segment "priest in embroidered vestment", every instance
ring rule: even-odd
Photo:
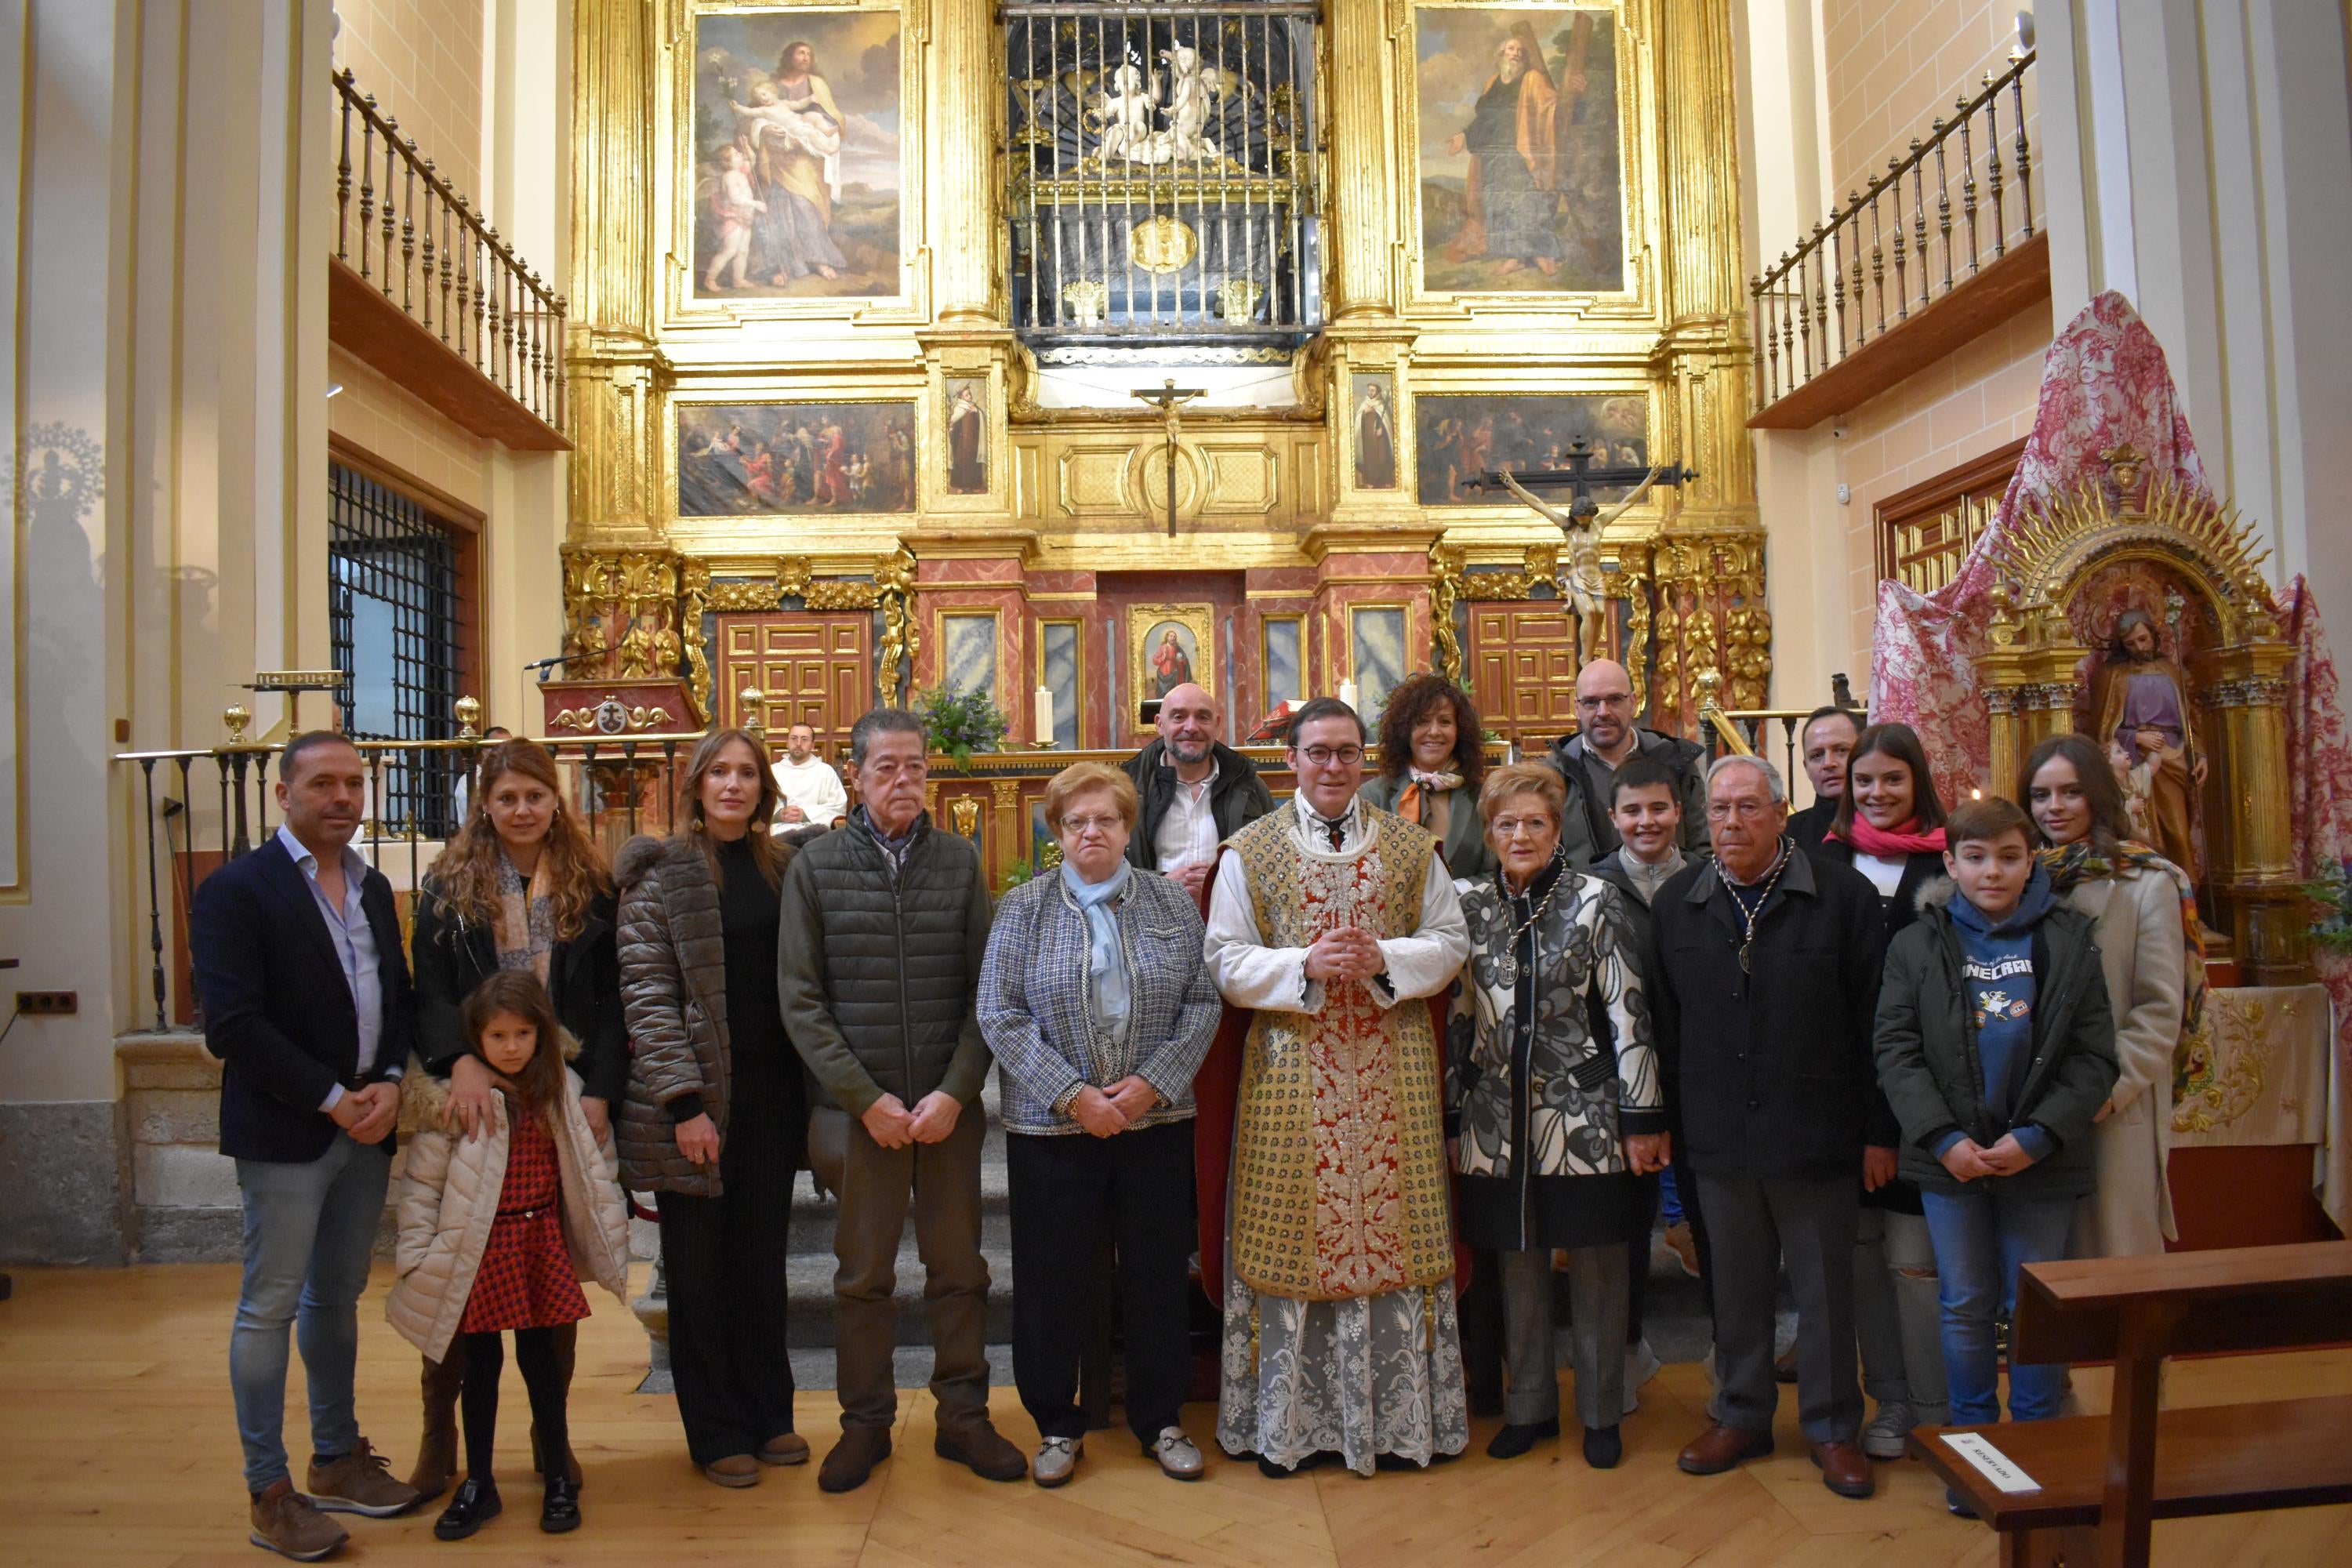
[[[1203,1257],[1222,1260],[1223,1323],[1218,1441],[1231,1454],[1255,1453],[1269,1474],[1287,1473],[1327,1454],[1368,1475],[1381,1456],[1422,1466],[1467,1447],[1467,1414],[1454,1303],[1454,1260],[1444,1150],[1441,1064],[1428,999],[1444,993],[1469,951],[1465,919],[1433,837],[1419,826],[1359,800],[1366,736],[1359,717],[1346,703],[1318,698],[1293,721],[1289,761],[1300,782],[1297,797],[1225,841],[1211,890],[1206,961],[1230,1008],[1250,1010],[1244,1039],[1221,1038],[1233,1112],[1202,1133]]]

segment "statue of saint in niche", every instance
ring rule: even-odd
[[[2196,796],[2207,775],[2209,765],[2193,728],[2188,682],[2179,665],[2163,655],[2156,620],[2143,610],[2127,609],[2116,618],[2113,648],[2096,678],[2094,704],[2098,717],[2095,738],[2107,746],[2121,773],[2126,793],[2152,847],[2196,879],[2200,875],[2194,839]]]

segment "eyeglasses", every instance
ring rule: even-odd
[[[1588,697],[1580,695],[1575,700],[1575,707],[1580,710],[1612,709],[1630,706],[1633,700],[1631,692],[1612,693]]]
[[[1336,764],[1353,765],[1361,762],[1366,752],[1360,744],[1335,748],[1318,745],[1306,748],[1299,753],[1310,765],[1320,768]]]
[[[1558,831],[1558,822],[1549,816],[1535,817],[1498,817],[1490,824],[1489,831],[1496,840],[1507,840],[1521,836],[1537,837]]]
[[[1754,821],[1767,815],[1772,808],[1772,804],[1750,798],[1744,798],[1731,802],[1709,801],[1706,814],[1711,822],[1728,822],[1735,816],[1743,821]]]
[[[1083,837],[1091,832],[1098,831],[1107,835],[1120,829],[1124,825],[1124,818],[1116,815],[1107,816],[1067,816],[1062,818],[1061,826],[1064,835],[1075,837]]]

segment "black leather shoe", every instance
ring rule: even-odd
[[[1507,1424],[1499,1429],[1487,1447],[1486,1453],[1489,1458],[1498,1459],[1517,1458],[1529,1452],[1538,1441],[1559,1437],[1561,1428],[1558,1417],[1533,1424]]]
[[[502,1501],[493,1481],[468,1477],[460,1484],[451,1501],[435,1522],[434,1534],[442,1541],[451,1541],[467,1538],[502,1511]]]
[[[1587,1428],[1584,1433],[1582,1446],[1584,1458],[1589,1467],[1598,1469],[1614,1468],[1622,1458],[1622,1444],[1620,1426],[1613,1424],[1602,1428]]]
[[[578,1486],[566,1476],[560,1473],[547,1479],[540,1526],[542,1531],[548,1533],[564,1533],[577,1529],[582,1522]]]

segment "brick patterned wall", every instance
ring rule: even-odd
[[[1837,183],[1829,198],[1838,202],[1885,171],[1888,158],[1905,153],[1913,137],[1924,138],[1932,119],[1949,116],[1956,100],[1974,94],[1985,72],[2006,69],[2019,0],[1826,0],[1822,8],[1824,65],[1829,111],[1830,174]],[[2009,102],[2000,105],[2005,162],[2013,131]],[[2031,79],[2026,95],[2030,137],[2038,129]]]
[[[336,51],[340,65],[354,72],[361,90],[369,93],[398,121],[403,137],[413,139],[454,187],[478,204],[485,193],[480,166],[484,137],[485,10],[479,0],[337,0],[335,7],[341,25]]]
[[[2045,353],[2053,332],[2046,302],[2021,313],[1864,405],[1843,419],[1848,434],[1838,446],[1839,480],[1851,488],[1844,519],[1853,669],[1867,669],[1877,583],[1873,520],[1876,502],[2031,432]]]

